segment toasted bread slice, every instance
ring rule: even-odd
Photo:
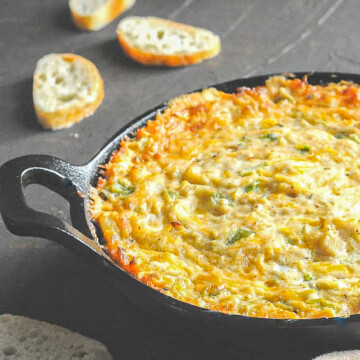
[[[184,66],[199,63],[206,59],[216,56],[220,51],[221,46],[219,37],[210,31],[203,29],[163,19],[152,17],[129,17],[121,20],[117,28],[117,33],[118,39],[125,53],[135,60],[143,64],[148,65]]]
[[[100,360],[111,360],[112,357],[104,345],[98,342],[66,329],[53,325],[23,317],[6,314],[0,316],[0,359],[6,359],[29,360],[43,360],[56,359],[60,360],[77,359]]]
[[[33,79],[33,100],[36,113],[40,124],[45,128],[55,130],[69,127],[94,113],[101,103],[104,96],[104,92],[103,81],[95,65],[90,61],[78,55],[72,54],[49,54],[40,59],[36,66]]]
[[[77,27],[83,30],[91,30],[93,31],[98,30],[104,27],[126,10],[133,6],[136,0],[69,0],[70,11],[74,22]]]
[[[349,351],[341,351],[324,354],[313,359],[316,360],[360,360],[360,350],[353,350]]]

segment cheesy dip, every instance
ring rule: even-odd
[[[213,88],[179,97],[171,101],[167,109],[138,131],[134,139],[125,139],[104,169],[96,189],[92,189],[91,213],[100,228],[110,256],[131,275],[155,289],[184,302],[222,312],[269,318],[290,318],[346,317],[360,311],[360,91],[358,85],[347,82],[317,86],[310,85],[306,79],[278,77],[268,79],[266,85],[254,88],[239,88],[236,94],[224,93]]]

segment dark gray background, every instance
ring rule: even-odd
[[[241,77],[276,72],[321,70],[327,71],[360,72],[359,21],[360,2],[356,0],[269,1],[209,0],[139,0],[126,15],[151,15],[168,18],[211,29],[222,38],[222,50],[219,56],[202,64],[186,68],[172,69],[143,67],[134,63],[122,54],[115,35],[117,20],[99,32],[80,32],[72,25],[66,0],[1,0],[0,31],[0,163],[17,156],[33,153],[54,155],[72,163],[81,164],[89,160],[109,137],[126,123],[150,108],[176,95],[219,82]],[[245,343],[236,332],[228,332],[214,340],[210,328],[204,327],[200,334],[194,334],[186,321],[155,321],[152,315],[143,313],[126,300],[94,269],[62,247],[47,240],[17,237],[10,234],[0,220],[0,313],[22,314],[61,325],[104,341],[117,358],[175,359],[194,358],[212,359],[223,358],[284,358],[308,359],[320,351],[316,344],[294,348],[284,343],[272,347],[270,339],[265,349],[255,336]],[[39,58],[51,52],[73,52],[87,57],[97,65],[105,81],[105,100],[95,115],[69,129],[56,132],[44,131],[37,125],[32,105],[31,91],[33,70]],[[31,186],[27,193],[29,202],[35,207],[66,218],[68,207],[61,198],[38,186]],[[357,344],[328,343],[328,349],[342,349]]]

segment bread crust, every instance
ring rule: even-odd
[[[314,360],[355,360],[360,358],[360,350],[351,350],[347,351],[339,351],[323,354],[313,359]]]
[[[74,23],[79,29],[84,30],[94,31],[99,30],[106,26],[122,13],[134,5],[135,0],[110,0],[103,6],[99,9],[93,13],[88,15],[82,15],[78,13],[73,9],[71,5],[72,0],[69,3],[71,15]]]
[[[89,71],[95,79],[95,83],[98,88],[97,98],[92,102],[79,105],[74,105],[70,107],[53,112],[47,112],[41,109],[36,103],[36,92],[39,86],[38,74],[34,73],[33,84],[33,98],[34,106],[38,121],[44,128],[52,130],[57,130],[69,127],[87,117],[91,116],[101,104],[104,97],[104,87],[103,80],[97,68],[92,62],[81,56],[74,54],[67,53],[63,54],[56,54],[70,62],[75,61],[82,62],[88,67]]]
[[[136,47],[131,45],[131,43],[127,41],[126,37],[118,26],[117,33],[118,41],[127,55],[136,61],[144,65],[163,66],[175,67],[191,65],[199,63],[207,59],[214,57],[219,54],[221,47],[220,39],[218,38],[214,45],[211,49],[196,52],[187,54],[177,55],[166,55],[149,52],[144,51]],[[160,21],[167,24],[172,27],[192,32],[196,32],[197,28],[189,25],[163,19],[157,19]]]

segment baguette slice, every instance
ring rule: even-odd
[[[350,351],[343,351],[333,352],[321,355],[313,359],[316,360],[360,360],[360,350],[352,350]]]
[[[117,17],[123,12],[133,6],[136,0],[69,0],[70,11],[74,22],[77,27],[83,30],[90,30],[94,31],[103,28]]]
[[[198,63],[215,56],[221,51],[220,38],[210,31],[192,26],[154,17],[129,17],[121,20],[117,28],[117,33],[118,39],[125,53],[136,61],[146,65],[164,65],[172,67],[190,65]]]
[[[61,360],[77,359],[90,360],[111,360],[112,357],[105,346],[97,341],[90,339],[72,331],[53,325],[23,317],[6,314],[0,316],[0,359],[35,360],[50,360],[54,359]]]
[[[69,127],[94,113],[101,103],[104,96],[104,92],[103,81],[95,65],[90,61],[80,56],[73,54],[49,54],[40,59],[36,66],[33,79],[33,100],[36,113],[40,124],[45,128],[55,130]]]

